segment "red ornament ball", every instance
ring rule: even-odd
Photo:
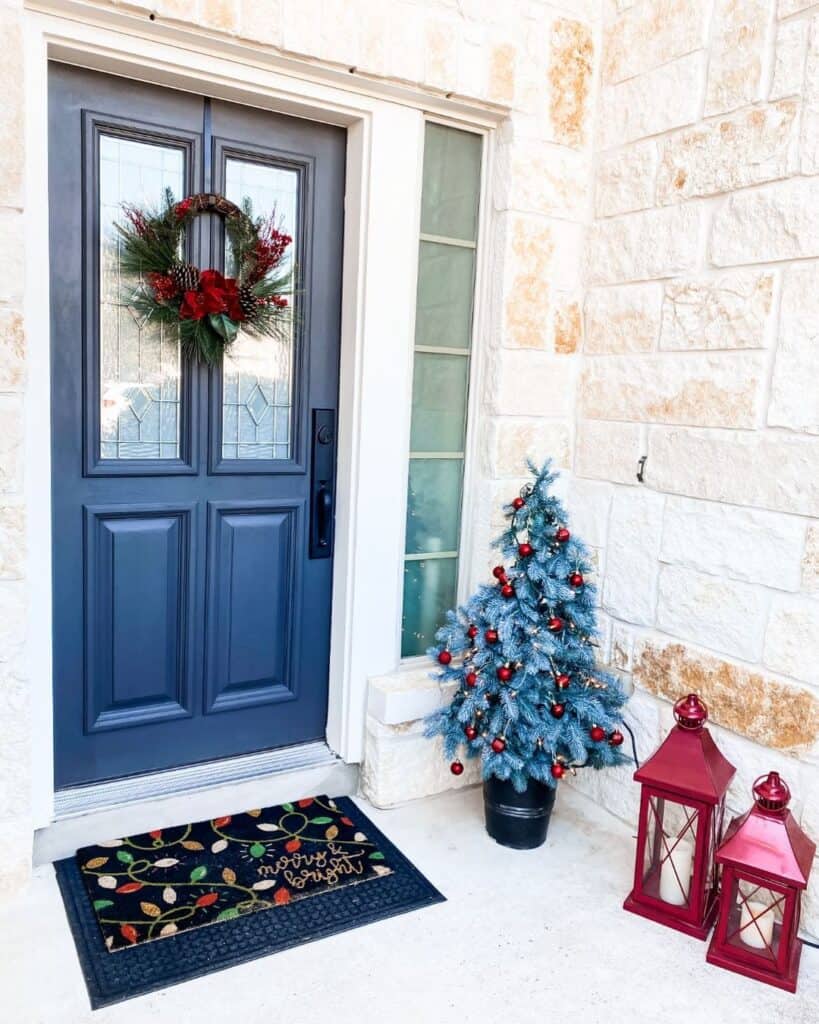
[[[558,719],[562,718],[565,712],[565,705],[561,703],[556,703],[551,705],[551,714],[554,718]]]
[[[559,543],[563,543],[567,542],[570,538],[571,534],[569,530],[565,527],[561,527],[556,531],[555,538]]]
[[[450,768],[451,773],[456,776],[460,776],[464,772],[464,767],[462,763],[458,760],[451,763]]]
[[[486,642],[490,644],[497,643],[499,638],[497,631],[493,629],[487,629],[484,634]]]
[[[564,623],[560,617],[554,616],[548,620],[547,625],[548,630],[552,632],[559,632],[563,629]]]
[[[476,728],[471,725],[467,725],[464,730],[466,736],[468,740],[472,741],[477,737],[478,733]]]
[[[550,772],[553,778],[557,779],[561,779],[565,774],[566,769],[561,763],[556,762],[551,765]]]
[[[497,669],[497,677],[500,681],[505,683],[510,681],[513,675],[513,670],[507,666],[502,666]]]
[[[534,550],[530,544],[525,542],[518,545],[518,552],[521,557],[528,557],[533,554]]]
[[[589,731],[590,738],[595,742],[601,742],[605,737],[605,731],[600,726],[594,725]]]
[[[465,678],[465,682],[468,687],[475,687],[478,682],[478,675],[474,672],[469,672]]]
[[[569,687],[571,680],[569,675],[565,674],[559,674],[555,679],[555,683],[558,689],[565,689]]]
[[[525,506],[525,500],[519,496],[512,500],[512,505],[515,511],[519,511],[521,509]]]
[[[618,730],[614,730],[609,737],[609,744],[614,747],[620,746],[624,741],[624,737],[622,733]]]
[[[581,588],[584,584],[584,578],[580,572],[575,571],[569,576],[568,581],[571,587],[576,589]]]
[[[439,663],[445,666],[450,664],[452,660],[452,654],[447,650],[441,650],[438,655],[438,659]]]
[[[491,747],[493,751],[497,753],[501,753],[505,750],[506,746],[505,740],[500,737],[496,737],[496,738],[492,740]]]
[[[506,572],[504,566],[497,566],[492,569],[492,574],[496,579],[501,580],[506,576]]]
[[[475,639],[478,634],[478,628],[473,624],[468,627],[467,636],[471,639]]]
[[[511,584],[505,583],[501,588],[501,593],[504,598],[509,599],[513,598],[515,596],[515,592],[514,588]]]

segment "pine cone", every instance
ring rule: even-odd
[[[243,285],[238,290],[240,305],[243,315],[247,318],[252,317],[256,309],[258,303],[258,299],[253,292],[251,287],[247,285]]]
[[[198,288],[200,280],[200,274],[198,268],[192,264],[174,263],[169,270],[169,275],[173,280],[180,292],[192,291]]]

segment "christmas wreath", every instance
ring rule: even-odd
[[[275,212],[266,218],[254,218],[248,198],[239,206],[219,194],[201,193],[177,201],[168,189],[161,208],[149,211],[132,205],[123,206],[126,224],[115,224],[121,240],[120,267],[123,274],[139,276],[141,284],[125,301],[146,318],[178,328],[183,352],[211,364],[217,363],[225,348],[235,340],[240,328],[256,336],[286,337],[293,316],[287,295],[292,282],[292,266],[281,266],[292,238],[282,231]],[[185,229],[198,214],[212,212],[223,216],[235,276],[229,277],[214,269],[201,270],[183,259]]]

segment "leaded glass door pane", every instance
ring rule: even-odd
[[[154,323],[128,300],[137,297],[145,283],[138,278],[126,277],[120,272],[120,240],[114,224],[124,220],[123,203],[150,208],[159,206],[167,188],[179,199],[184,195],[186,178],[185,152],[180,148],[102,132],[99,138],[98,201],[99,205],[100,287],[99,335],[100,365],[99,456],[104,460],[179,459],[180,451],[181,358],[178,331]]]

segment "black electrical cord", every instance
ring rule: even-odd
[[[640,763],[637,754],[636,744],[634,734],[632,730],[624,720],[622,724],[627,731],[630,737],[633,755],[633,759],[635,764],[638,769],[640,768]]]
[[[815,949],[819,949],[819,943],[811,941],[807,939],[800,937],[800,941],[805,945],[809,946]]]

